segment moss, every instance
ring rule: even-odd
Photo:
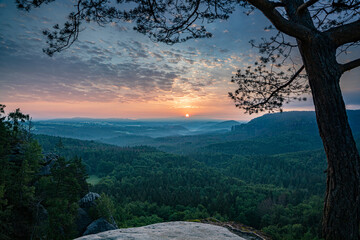
[[[191,220],[187,220],[185,221],[192,222],[199,222],[200,224],[201,220],[197,219],[189,219]]]

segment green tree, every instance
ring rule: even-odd
[[[70,239],[76,236],[74,221],[78,207],[77,201],[88,191],[88,186],[86,182],[87,174],[81,159],[76,157],[69,160],[60,157],[56,159],[52,166],[50,175],[43,176],[41,172],[41,165],[44,165],[41,146],[32,137],[29,131],[29,116],[24,114],[18,109],[14,112],[10,113],[5,118],[4,105],[0,105],[0,204],[0,239],[23,239],[38,238],[59,239]],[[43,219],[40,223],[38,217],[40,207],[44,209],[44,205],[48,213],[47,220]]]
[[[4,112],[4,105],[0,105],[0,159],[1,163],[0,176],[1,180],[0,187],[1,196],[0,205],[1,212],[0,214],[1,236],[5,238],[23,238],[30,235],[32,230],[33,224],[34,207],[36,203],[35,187],[34,184],[39,177],[37,174],[40,168],[39,164],[42,159],[41,148],[36,141],[30,138],[27,127],[29,116],[24,114],[18,109],[14,112],[9,113],[7,117],[3,116]]]
[[[97,219],[102,217],[106,219],[107,221],[111,223],[114,221],[113,217],[115,210],[115,208],[113,200],[107,195],[103,193],[102,193],[100,199],[99,197],[96,201],[96,206],[94,206],[91,210],[92,216],[93,214],[93,219]]]
[[[38,195],[42,202],[42,203],[49,213],[49,223],[47,227],[47,232],[46,234],[49,239],[68,239],[76,237],[76,233],[75,218],[79,207],[78,202],[83,195],[88,192],[88,186],[86,182],[87,175],[84,166],[81,161],[81,159],[77,157],[67,160],[62,157],[58,157],[51,168],[51,173],[49,176],[43,177],[38,181],[37,186]]]

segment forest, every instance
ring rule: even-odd
[[[80,155],[90,175],[94,175],[102,179],[90,187],[92,191],[104,193],[110,196],[115,206],[112,210],[119,227],[140,226],[158,222],[181,220],[192,220],[213,217],[221,221],[236,221],[262,230],[274,239],[318,239],[320,226],[325,178],[323,171],[326,167],[325,157],[323,151],[319,150],[277,154],[273,155],[243,155],[219,153],[213,154],[200,154],[183,156],[162,152],[147,146],[124,148],[71,139],[37,136],[40,143],[47,149],[52,149],[66,156]]]
[[[275,240],[282,239],[321,239],[321,218],[325,185],[326,158],[318,138],[312,139],[316,132],[305,130],[306,126],[290,125],[293,131],[271,133],[265,131],[254,137],[248,137],[241,140],[207,144],[182,155],[163,151],[151,146],[122,147],[89,140],[83,140],[45,135],[32,135],[29,126],[29,117],[18,110],[5,116],[2,104],[2,115],[0,123],[1,150],[0,221],[2,239],[22,239],[30,236],[34,239],[69,239],[76,236],[75,218],[79,199],[89,191],[102,194],[104,202],[101,206],[107,211],[98,210],[96,214],[111,215],[120,228],[133,227],[168,221],[197,221],[211,217],[221,221],[235,221],[260,230]],[[260,122],[264,129],[285,116],[281,124],[291,119],[290,115],[276,115],[270,116],[264,115],[266,125],[262,119],[258,119],[236,128],[246,129],[253,128],[254,122]],[[48,156],[59,156],[50,173],[44,173],[43,167]],[[48,211],[48,221],[39,221],[38,210],[40,205]],[[203,135],[192,139],[204,138],[212,135]],[[234,130],[228,135],[234,135],[240,129]],[[296,135],[296,131],[303,131],[304,135]],[[358,116],[357,111],[350,114]]]

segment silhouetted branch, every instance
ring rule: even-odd
[[[360,39],[360,20],[357,20],[357,21],[340,26],[332,28],[326,31],[326,32],[330,37],[333,41],[337,47],[347,43],[359,41]]]
[[[277,5],[276,3],[268,1],[269,0],[248,0],[248,2],[261,11],[274,25],[279,31],[281,31],[290,36],[295,37],[299,39],[303,39],[310,34],[311,34],[312,30],[305,26],[305,25],[290,21],[283,17],[281,13],[275,9]]]
[[[260,102],[254,105],[252,105],[246,108],[250,109],[259,107],[260,105],[264,105],[270,101],[278,92],[287,87],[296,79],[303,70],[304,69],[304,65],[302,65],[296,73],[292,76],[288,82],[283,85],[282,85],[273,91],[268,98],[267,98],[262,102]]]
[[[271,2],[271,4],[275,7],[285,7],[285,4],[282,2]]]
[[[297,12],[297,14],[300,14],[306,9],[314,4],[320,0],[310,0],[306,2],[298,7]]]
[[[345,72],[353,69],[360,66],[360,58],[355,60],[354,60],[345,64],[342,64],[341,67],[342,72]]]

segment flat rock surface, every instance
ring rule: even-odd
[[[208,224],[191,222],[168,222],[162,223],[154,224],[142,227],[122,229],[113,230],[91,235],[84,236],[76,239],[79,240],[93,240],[98,239],[121,240],[201,240],[205,239],[208,240],[247,240],[237,235],[232,233],[227,229],[223,227]]]

